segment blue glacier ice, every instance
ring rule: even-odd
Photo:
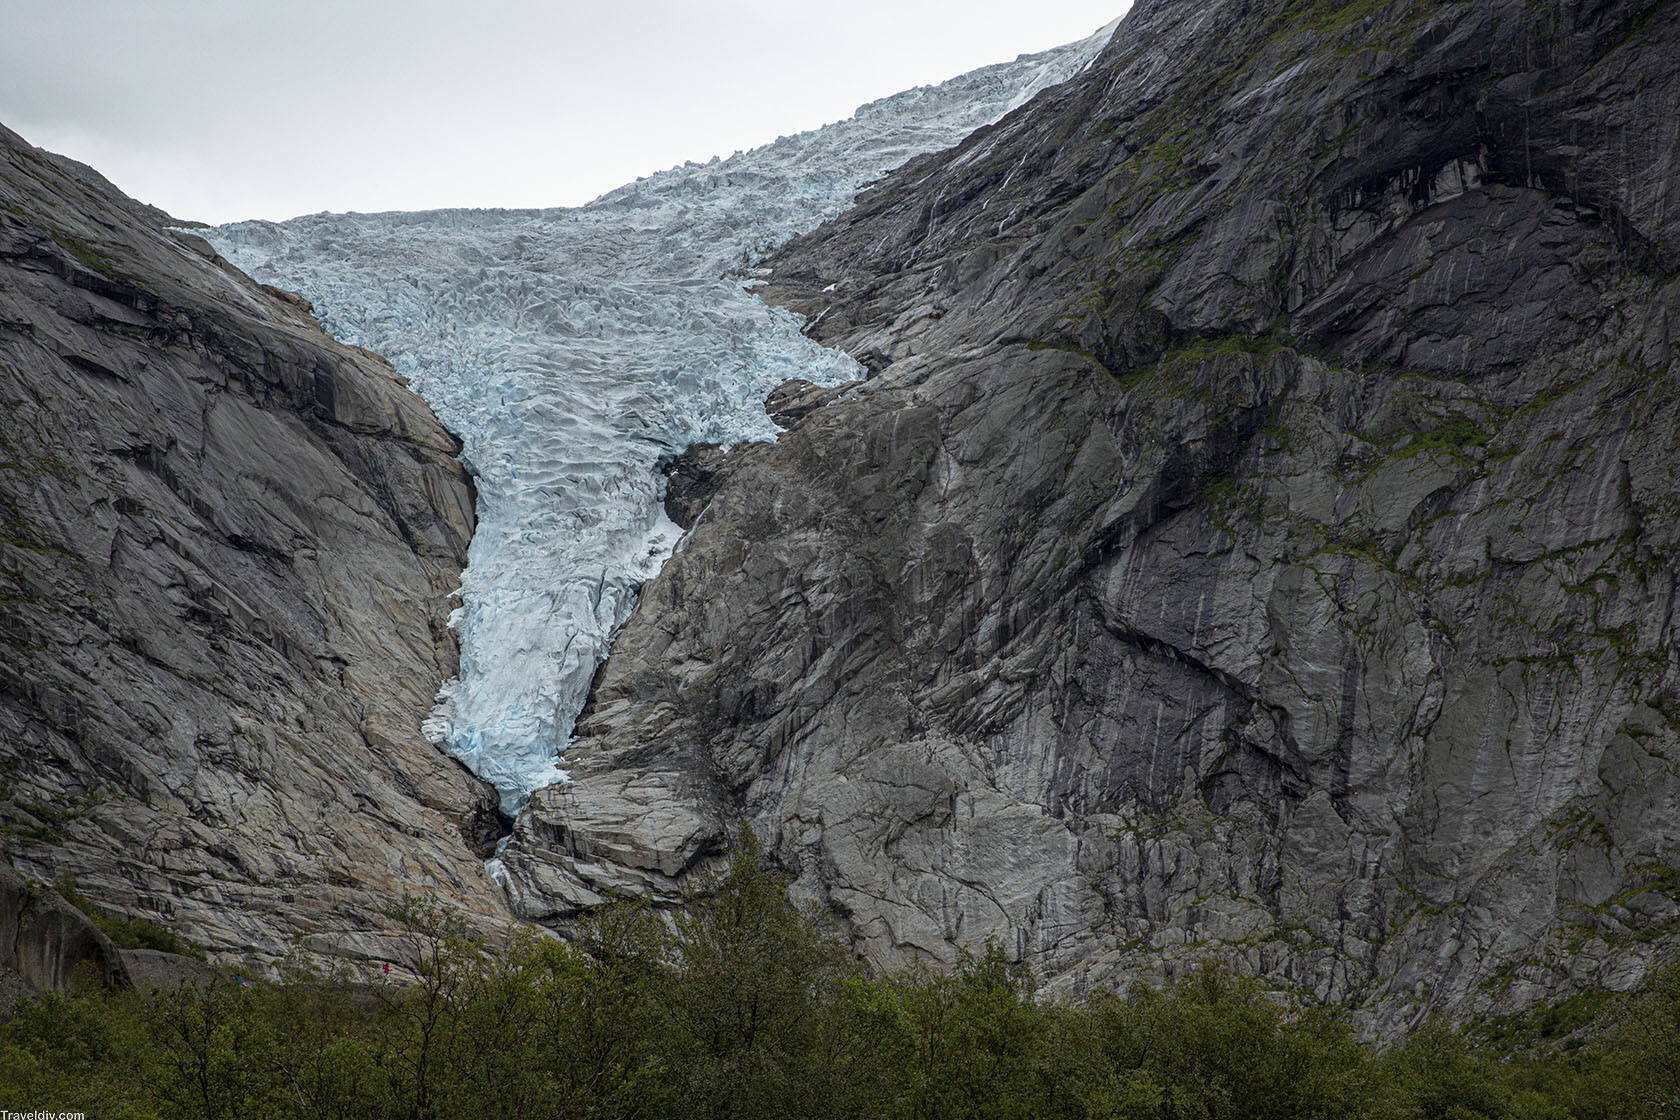
[[[386,355],[464,443],[462,459],[477,480],[480,518],[454,619],[463,651],[459,678],[445,684],[425,733],[501,791],[504,811],[514,812],[533,789],[564,777],[559,761],[592,677],[644,581],[657,572],[681,533],[663,514],[658,460],[700,440],[722,443],[774,438],[761,402],[771,389],[792,376],[828,385],[863,373],[850,358],[804,339],[797,318],[761,303],[742,280],[762,253],[845,209],[861,186],[919,153],[945,148],[1090,63],[1110,35],[1112,24],[1089,39],[865,105],[850,119],[723,159],[677,167],[619,188],[582,207],[531,211],[483,210],[321,215],[227,225],[205,233],[223,255],[264,282],[302,292],[335,336]]]

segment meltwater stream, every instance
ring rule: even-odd
[[[460,678],[445,685],[427,734],[497,787],[510,814],[537,788],[564,777],[557,765],[594,673],[643,582],[657,572],[680,534],[664,515],[658,460],[698,441],[730,443],[775,435],[761,403],[772,388],[792,376],[830,384],[862,374],[855,363],[802,337],[796,317],[767,307],[738,279],[759,255],[847,207],[859,187],[917,154],[946,147],[1088,64],[1106,43],[1113,25],[1087,40],[872,103],[845,121],[705,165],[684,165],[625,186],[581,208],[532,211],[473,210],[308,216],[281,223],[245,222],[206,232],[219,251],[255,278],[306,294],[332,334],[387,356],[464,443],[462,458],[479,486],[478,522],[455,619],[462,650]]]

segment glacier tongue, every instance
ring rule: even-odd
[[[460,676],[443,689],[426,733],[501,791],[504,811],[514,812],[533,789],[564,777],[557,764],[594,674],[641,587],[670,554],[680,532],[664,515],[658,460],[698,441],[726,443],[774,437],[761,403],[770,390],[791,376],[829,385],[862,374],[852,359],[805,339],[794,316],[768,307],[732,278],[760,254],[842,210],[862,185],[919,153],[944,148],[1088,64],[1108,40],[1112,25],[1090,39],[870,103],[848,120],[703,165],[686,165],[637,181],[576,209],[316,215],[281,223],[245,222],[206,232],[221,253],[260,280],[302,292],[314,302],[325,326],[341,339],[385,354],[460,438],[479,489],[479,519],[455,621],[463,649]]]

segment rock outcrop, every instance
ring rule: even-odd
[[[613,890],[669,899],[744,818],[873,962],[946,961],[993,938],[1062,990],[1172,972],[1206,956],[1361,1009],[1374,1032],[1393,1031],[1432,1011],[1494,1011],[1587,985],[1630,985],[1680,929],[1680,649],[1673,611],[1680,560],[1680,150],[1680,7],[1664,0],[1271,0],[1140,0],[1096,65],[948,152],[913,161],[865,194],[856,209],[778,254],[766,296],[812,315],[812,333],[865,361],[872,379],[806,413],[775,444],[736,449],[704,511],[619,636],[567,755],[573,783],[538,792],[506,853],[519,906],[556,923]]]
[[[25,875],[41,881],[69,871],[89,897],[118,916],[155,920],[221,958],[278,956],[302,936],[318,951],[380,956],[386,909],[406,890],[436,894],[488,929],[511,917],[481,862],[499,832],[495,793],[425,741],[417,730],[440,682],[455,670],[456,647],[445,622],[473,526],[473,493],[451,437],[381,360],[326,338],[299,297],[259,286],[224,263],[202,239],[163,227],[159,213],[128,200],[98,176],[0,129],[0,818],[6,852]]]
[[[68,903],[52,888],[30,882],[4,863],[0,863],[0,994],[0,1006],[17,995],[67,989],[82,981],[110,987],[131,987],[131,979],[122,953],[87,916]],[[15,981],[17,992],[9,991]]]

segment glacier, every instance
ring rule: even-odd
[[[325,328],[341,339],[385,355],[463,443],[462,458],[478,487],[478,524],[454,617],[461,648],[459,677],[445,684],[424,732],[497,788],[511,816],[535,788],[565,778],[560,761],[592,679],[642,586],[669,556],[681,532],[663,513],[660,461],[696,442],[734,443],[775,437],[762,400],[779,383],[794,376],[829,385],[864,374],[851,358],[805,339],[798,318],[753,296],[751,270],[763,253],[845,209],[862,186],[918,154],[947,147],[1091,63],[1114,31],[1112,23],[1086,40],[869,103],[849,119],[706,164],[688,164],[636,181],[577,208],[321,214],[281,222],[249,221],[201,231],[229,261],[266,283],[298,291],[312,301]]]

